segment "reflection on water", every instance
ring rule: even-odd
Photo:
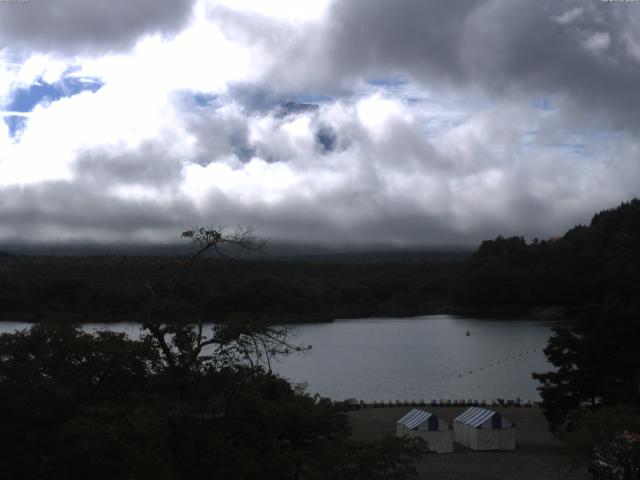
[[[367,400],[493,399],[498,398],[533,400],[540,399],[531,372],[551,369],[541,350],[545,347],[550,334],[551,322],[520,320],[516,321],[463,318],[444,315],[435,315],[411,318],[339,320],[334,323],[295,325],[295,333],[297,342],[314,347],[311,351],[285,357],[274,364],[274,369],[294,382],[307,382],[309,392],[337,399],[352,397]],[[126,333],[133,337],[139,335],[139,324],[122,323],[107,326],[112,330]],[[0,333],[28,327],[26,323],[4,322],[0,324]],[[84,324],[87,330],[103,328],[104,324]]]

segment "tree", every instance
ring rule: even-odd
[[[638,361],[638,346],[640,342],[640,324],[636,311],[630,307],[610,307],[602,313],[595,312],[570,327],[556,327],[545,352],[550,362],[556,367],[556,371],[533,375],[543,383],[539,388],[542,398],[542,407],[551,429],[562,441],[568,451],[578,458],[590,461],[590,468],[598,478],[617,478],[632,479],[640,473],[640,372]]]
[[[548,360],[556,367],[556,371],[534,374],[534,378],[543,383],[539,389],[543,402],[543,409],[553,431],[560,426],[569,427],[574,416],[585,410],[622,404],[640,405],[640,367],[637,354],[640,343],[640,322],[635,311],[630,308],[610,307],[602,313],[593,312],[584,319],[569,327],[556,327],[545,351]]]
[[[601,408],[595,411],[588,410],[578,414],[573,431],[562,433],[561,437],[567,453],[578,460],[582,460],[586,458],[590,460],[590,469],[601,477],[608,478],[620,478],[631,480],[638,477],[640,473],[640,408],[636,407],[614,406]]]
[[[344,406],[305,393],[270,371],[271,357],[303,349],[290,341],[287,329],[254,322],[245,318],[231,318],[205,333],[202,319],[176,324],[167,321],[176,302],[174,293],[199,257],[211,252],[224,253],[222,246],[254,247],[251,230],[241,230],[227,236],[221,229],[192,229],[183,234],[195,248],[182,273],[168,286],[147,285],[145,297],[136,299],[145,307],[144,334],[136,340],[110,332],[89,333],[70,325],[36,325],[27,331],[0,336],[0,463],[7,478],[40,479],[69,478],[124,479],[280,479],[351,478],[373,478],[406,479],[416,475],[410,458],[426,452],[425,442],[388,439],[383,444],[350,442]]]
[[[60,458],[57,452],[68,439],[65,435],[81,422],[94,424],[104,417],[111,422],[124,415],[114,413],[110,408],[123,409],[136,401],[137,396],[152,391],[150,382],[160,367],[158,352],[145,341],[133,341],[120,334],[109,332],[87,333],[72,325],[34,325],[30,330],[0,336],[0,462],[7,478],[54,478]],[[102,437],[103,445],[118,445],[116,430],[104,427],[96,429]],[[121,450],[112,450],[110,455],[99,457],[113,466],[126,463]],[[117,478],[116,472],[104,463],[97,464],[93,461],[92,468]],[[83,451],[79,449],[72,458],[83,459]]]

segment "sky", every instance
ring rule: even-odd
[[[560,235],[575,225],[587,223],[595,212],[638,196],[640,174],[640,1],[564,0],[196,0],[0,0],[0,242],[174,243],[189,226],[251,226],[271,241],[343,247],[390,246],[398,247],[471,246],[499,235],[542,239]]]

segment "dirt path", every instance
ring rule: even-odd
[[[476,452],[454,443],[454,453],[448,454],[429,454],[416,462],[420,479],[437,480],[441,479],[490,480],[591,480],[585,466],[569,468],[566,458],[558,451],[558,442],[548,433],[546,422],[538,408],[491,407],[516,424],[518,448],[513,452]],[[354,439],[369,440],[395,433],[395,422],[411,409],[410,407],[395,407],[391,408],[368,408],[348,413]],[[452,424],[454,418],[466,409],[461,407],[423,407]]]

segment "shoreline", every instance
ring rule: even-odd
[[[576,321],[580,316],[581,308],[552,307],[517,308],[493,307],[463,307],[444,306],[423,311],[409,313],[405,312],[344,315],[316,314],[312,315],[288,313],[276,314],[252,313],[241,313],[240,315],[258,322],[273,325],[286,325],[324,323],[333,323],[337,321],[360,319],[405,319],[441,315],[448,315],[456,317],[513,321],[531,320],[569,322]],[[135,313],[112,314],[98,313],[64,313],[58,312],[46,314],[34,313],[0,313],[0,322],[35,323],[79,324],[86,323],[120,324],[125,323],[142,323],[142,315]],[[217,323],[215,318],[206,319],[205,323]]]

